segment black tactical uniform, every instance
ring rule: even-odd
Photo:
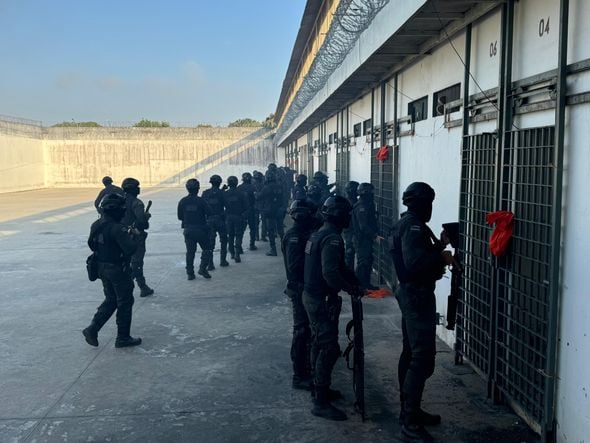
[[[371,276],[373,261],[373,243],[378,231],[378,227],[376,213],[373,198],[373,186],[369,183],[361,183],[358,188],[359,199],[354,206],[353,213],[352,222],[354,246],[357,258],[356,274],[360,281],[362,289],[379,289],[371,284]]]
[[[242,244],[245,226],[248,214],[248,207],[247,196],[237,188],[238,180],[236,176],[231,176],[226,180],[229,187],[225,192],[226,218],[226,222],[229,246],[228,248],[232,259],[237,263],[241,262],[240,256],[243,252]]]
[[[261,213],[262,202],[255,198],[255,203],[254,207],[255,211],[256,233],[256,241],[267,241],[266,223],[265,223]],[[258,171],[254,171],[253,176],[253,182],[255,190],[255,195],[261,192],[264,184],[264,175]]]
[[[194,268],[194,261],[198,243],[202,250],[198,274],[206,278],[212,278],[206,269],[211,260],[212,254],[212,250],[210,246],[210,238],[209,227],[207,222],[211,212],[210,208],[203,198],[198,196],[200,185],[197,179],[189,179],[186,184],[186,189],[190,193],[179,201],[177,212],[178,219],[182,222],[182,225],[186,248],[186,270],[189,281],[195,279]]]
[[[105,196],[111,194],[116,193],[114,194],[124,195],[124,191],[118,186],[112,184],[113,181],[111,177],[105,176],[102,180],[104,187],[99,193],[94,203],[96,209],[100,214],[100,203]]]
[[[328,176],[324,172],[320,171],[316,171],[314,174],[312,183],[319,187],[321,192],[320,197],[322,204],[328,198],[334,194],[330,191],[331,187],[328,183]]]
[[[125,210],[125,198],[117,194],[110,194],[101,200],[102,217],[92,224],[88,241],[89,248],[97,254],[98,266],[98,274],[103,286],[105,299],[98,309],[89,326],[82,331],[87,343],[93,346],[98,346],[98,333],[116,310],[117,334],[116,347],[134,346],[141,344],[141,339],[130,337],[130,329],[132,317],[132,307],[134,303],[133,292],[133,280],[131,276],[130,259],[142,240],[138,230],[131,230],[120,222]]]
[[[145,253],[146,253],[146,241],[148,234],[146,231],[149,227],[150,214],[145,212],[145,208],[143,203],[137,196],[140,192],[139,181],[133,178],[127,178],[122,182],[122,187],[125,192],[126,200],[126,212],[124,217],[122,223],[127,226],[133,227],[140,231],[142,240],[131,260],[131,264],[132,274],[140,289],[140,297],[145,297],[153,294],[154,290],[149,287],[146,283],[143,270]]]
[[[275,238],[277,230],[277,223],[278,215],[282,208],[283,202],[283,187],[277,182],[276,171],[270,170],[266,173],[265,183],[261,191],[256,194],[256,200],[261,204],[261,214],[266,224],[267,232],[270,245],[270,250],[265,254],[271,256],[276,256],[277,254]]]
[[[257,235],[258,225],[257,220],[258,216],[256,212],[255,203],[255,193],[256,189],[254,184],[252,182],[252,174],[248,172],[242,174],[242,184],[238,185],[238,190],[245,194],[248,207],[246,216],[246,220],[249,228],[249,235],[250,239],[249,248],[252,251],[257,250],[255,243]]]
[[[293,333],[291,349],[291,359],[293,366],[293,373],[292,386],[296,389],[311,389],[312,381],[310,370],[310,339],[311,335],[308,316],[303,305],[302,297],[304,284],[305,247],[310,236],[317,223],[314,218],[315,208],[311,203],[304,200],[295,200],[291,205],[289,213],[294,222],[293,227],[286,232],[281,243],[287,279],[287,286],[285,292],[291,301],[293,318]]]
[[[269,169],[273,169],[276,173],[277,181],[280,185],[282,190],[281,204],[276,217],[276,232],[280,241],[284,234],[284,220],[289,204],[290,193],[286,175],[284,168],[277,168],[275,164],[271,163],[269,166]]]
[[[299,174],[296,179],[296,183],[292,191],[292,201],[299,200],[307,200],[307,192],[306,188],[307,184],[307,176],[303,174]]]
[[[344,229],[342,235],[345,242],[345,260],[346,264],[349,269],[355,269],[355,250],[353,236],[353,231],[352,226],[348,228]],[[355,181],[350,181],[345,185],[345,189],[346,197],[353,209],[358,199],[357,191],[359,183]]]
[[[230,265],[227,261],[227,231],[225,219],[225,203],[224,192],[219,187],[222,181],[220,175],[213,175],[210,179],[211,187],[203,192],[202,197],[208,204],[211,210],[211,214],[208,219],[210,231],[210,244],[211,250],[215,250],[215,240],[218,233],[220,242],[220,266],[224,267]],[[215,270],[212,256],[207,270]]]
[[[346,414],[330,405],[329,398],[332,370],[340,354],[338,339],[338,324],[342,301],[338,293],[342,290],[359,297],[361,292],[354,272],[346,268],[344,261],[344,243],[341,236],[342,229],[348,226],[352,208],[346,199],[337,195],[326,201],[321,211],[325,221],[323,227],[318,231],[312,234],[306,246],[303,303],[309,318],[312,332],[311,363],[313,372],[315,397],[312,414],[334,420],[346,420]]]
[[[393,260],[399,283],[395,294],[402,313],[403,350],[400,358],[398,372],[402,405],[400,417],[402,421],[402,431],[405,437],[421,441],[430,441],[430,436],[422,426],[440,423],[440,416],[428,414],[421,409],[421,400],[426,380],[433,374],[435,363],[435,335],[436,319],[435,282],[443,276],[446,253],[442,253],[443,246],[435,239],[426,223],[430,218],[435,194],[431,187],[424,183],[412,183],[403,194],[403,202],[409,209],[392,228],[390,241]]]

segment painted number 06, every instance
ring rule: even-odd
[[[543,17],[540,21],[538,29],[539,37],[543,37],[544,35],[549,33],[550,27],[550,17],[547,17],[546,21]]]
[[[491,58],[497,55],[497,41],[490,43],[489,54],[490,58]]]

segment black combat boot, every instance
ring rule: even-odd
[[[225,267],[229,266],[229,262],[224,258],[220,260],[220,265],[221,267]]]
[[[258,249],[254,243],[251,243],[249,247],[249,250],[252,251],[256,251]]]
[[[207,266],[207,270],[210,271],[214,271],[216,269],[213,263],[211,263]]]
[[[420,408],[415,416],[415,421],[419,424],[423,426],[435,426],[441,424],[441,416],[437,414],[431,414],[427,412]],[[400,404],[401,406],[399,418],[399,424],[403,425],[406,417],[405,404],[405,398],[404,394],[400,394]]]
[[[194,271],[194,270],[192,271],[188,271],[187,274],[187,279],[190,280],[194,280],[196,277]]]
[[[154,290],[151,288],[146,284],[140,286],[140,297],[146,297],[154,294]]]
[[[329,401],[333,401],[340,400],[344,398],[341,392],[337,390],[332,389],[328,387],[327,392],[328,399]],[[311,390],[310,388],[312,398],[315,398],[316,396],[315,388],[312,381]]]
[[[82,331],[83,334],[87,343],[92,346],[96,347],[99,345],[97,337],[98,333],[92,322],[89,326]]]
[[[242,255],[243,253],[244,255],[244,251],[242,247],[242,246],[237,246],[236,249],[236,254]]]
[[[241,259],[240,254],[236,252],[234,259],[236,263],[241,263]]]
[[[343,421],[348,419],[345,413],[332,405],[329,401],[328,396],[328,387],[315,387],[315,397],[313,401],[314,405],[311,411],[313,415],[331,420],[338,421]]]
[[[269,256],[276,256],[278,255],[276,249],[277,248],[272,248],[264,255]]]
[[[293,375],[292,380],[292,388],[294,389],[301,390],[312,391],[313,387],[313,379],[311,375]]]
[[[137,346],[141,344],[142,343],[142,339],[138,337],[139,338],[135,338],[130,336],[125,337],[121,337],[117,336],[115,343],[115,347],[118,348]]]
[[[202,266],[204,267],[200,267],[198,273],[200,275],[207,279],[210,279],[211,277],[211,276],[208,271],[206,267]]]

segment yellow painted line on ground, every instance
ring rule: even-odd
[[[14,235],[20,232],[21,231],[15,231],[3,230],[5,231],[0,231],[0,238],[7,237]]]
[[[89,213],[90,212],[95,211],[95,207],[85,207],[87,208],[82,208],[75,210],[69,211],[65,213],[56,215],[33,221],[33,223],[39,224],[50,223],[61,221],[74,217]]]

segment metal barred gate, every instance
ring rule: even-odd
[[[460,218],[465,272],[463,278],[457,325],[457,352],[469,360],[488,381],[489,393],[495,399],[504,398],[523,414],[532,426],[539,431],[544,420],[545,400],[544,395],[549,376],[545,372],[547,361],[547,343],[549,339],[549,303],[551,279],[556,277],[551,265],[552,244],[553,188],[556,173],[553,167],[555,136],[554,126],[511,131],[507,133],[506,146],[501,156],[502,166],[497,168],[498,141],[495,134],[482,134],[469,136],[463,152],[461,185]],[[492,228],[485,225],[485,215],[498,209],[509,210],[515,214],[513,237],[509,249],[503,257],[493,258],[489,251],[488,242]]]
[[[393,264],[387,241],[387,237],[395,221],[394,214],[394,188],[393,179],[394,175],[393,158],[393,152],[390,152],[387,160],[381,162],[375,157],[381,146],[377,146],[372,150],[371,161],[371,182],[374,186],[376,211],[378,212],[378,219],[379,233],[374,245],[374,260],[373,267],[378,274],[380,283],[385,283],[392,288],[396,286],[395,276],[393,270]]]

